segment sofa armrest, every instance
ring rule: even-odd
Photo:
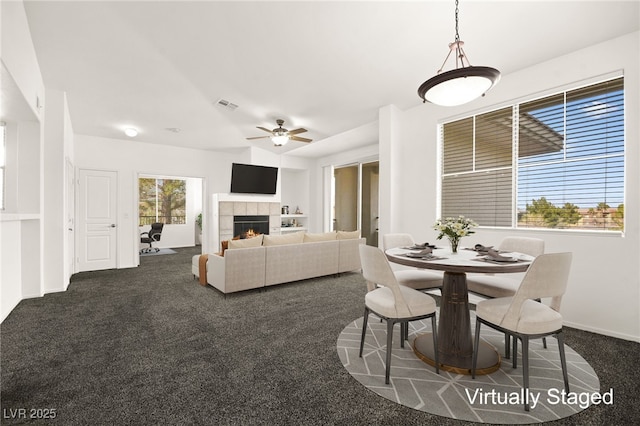
[[[225,251],[224,257],[216,255],[210,255],[209,259],[207,276],[209,284],[216,288],[224,293],[228,293],[255,288],[264,287],[265,279],[266,252],[264,247],[256,247],[254,248],[230,249]]]
[[[359,245],[367,243],[365,238],[360,238],[358,239],[348,239],[338,240],[339,244],[339,256],[338,273],[348,272],[357,270],[361,270],[361,264],[359,252]]]

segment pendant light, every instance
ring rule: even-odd
[[[443,106],[455,106],[465,104],[483,95],[500,80],[500,72],[494,68],[482,66],[471,66],[463,48],[464,42],[459,39],[458,26],[458,0],[456,0],[455,19],[455,41],[449,44],[449,51],[440,69],[437,71],[437,75],[424,82],[418,89],[418,94],[423,101]],[[442,73],[442,71],[452,52],[455,52],[456,60],[456,69]]]

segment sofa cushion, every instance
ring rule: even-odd
[[[228,248],[229,250],[234,249],[247,248],[258,247],[262,246],[263,242],[263,234],[250,238],[234,240],[230,240]]]
[[[360,238],[360,230],[357,230],[353,231],[337,231],[337,238],[338,240],[345,239],[356,239]]]
[[[280,245],[295,244],[302,243],[304,236],[304,232],[297,232],[288,234],[280,235],[264,235],[263,244],[265,246],[273,246]]]
[[[328,241],[332,241],[337,239],[337,233],[335,232],[327,232],[323,233],[305,233],[304,237],[303,242],[315,242]]]

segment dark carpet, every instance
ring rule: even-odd
[[[179,424],[232,425],[458,425],[467,423],[420,412],[379,397],[352,378],[343,367],[336,351],[336,339],[346,325],[362,315],[366,287],[359,273],[332,276],[225,296],[210,287],[203,287],[191,278],[191,258],[200,248],[177,249],[177,255],[143,257],[139,268],[81,273],[74,276],[67,292],[22,301],[1,325],[1,386],[2,424],[121,425],[175,425]],[[635,402],[640,392],[640,344],[572,329],[566,329],[566,342],[590,363],[600,379],[600,390],[615,389],[615,403],[611,406],[595,405],[578,414],[548,425],[596,425],[629,424],[640,418],[640,406]]]

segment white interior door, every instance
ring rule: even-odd
[[[67,158],[65,164],[66,192],[65,190],[66,206],[67,234],[66,250],[65,251],[67,257],[65,278],[69,279],[75,272],[76,267],[75,262],[76,257],[75,252],[75,197],[76,191],[74,167],[69,158]]]
[[[79,270],[84,271],[110,269],[117,268],[117,224],[116,219],[117,211],[116,207],[117,193],[117,171],[79,170],[79,216],[78,220],[79,234]]]

